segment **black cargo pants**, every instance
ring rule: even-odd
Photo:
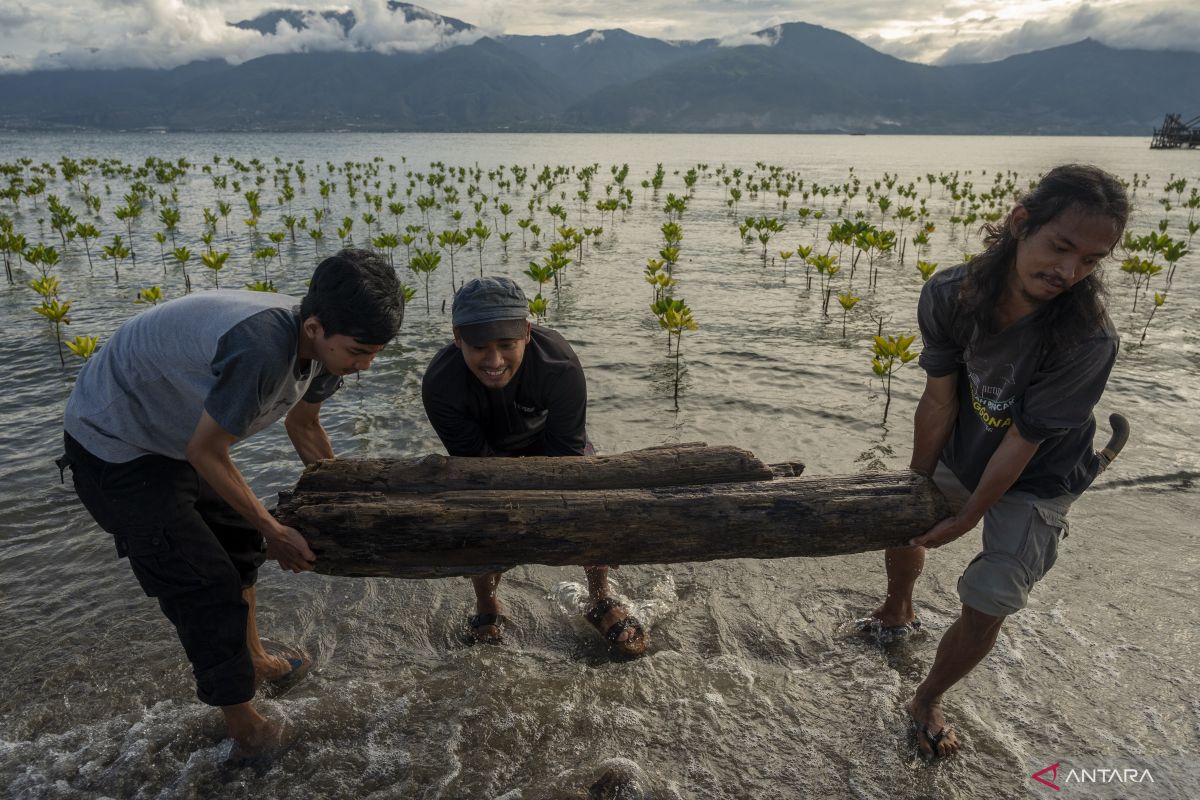
[[[242,589],[254,585],[258,568],[265,559],[265,542],[260,534],[204,482],[188,462],[151,454],[123,463],[110,463],[97,458],[66,433],[64,462],[71,468],[76,493],[96,522],[114,538],[118,557],[126,557],[146,595],[156,598],[164,614],[173,623],[193,669],[200,701],[213,706],[234,705],[252,700],[255,689],[253,668],[246,642],[248,606],[242,597]]]

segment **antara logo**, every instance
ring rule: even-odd
[[[1116,768],[1076,769],[1072,767],[1062,779],[1063,784],[1072,783],[1154,783],[1153,777],[1148,769]],[[1061,791],[1062,787],[1056,783],[1061,762],[1055,763],[1032,774],[1032,779],[1056,791]]]
[[[1055,762],[1055,763],[1033,774],[1032,779],[1057,791],[1061,791],[1061,788],[1052,781],[1057,780],[1057,771],[1061,762]],[[1046,773],[1051,773],[1050,779],[1043,777]]]

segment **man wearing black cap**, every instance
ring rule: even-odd
[[[454,341],[436,353],[424,375],[422,394],[426,413],[450,456],[581,456],[593,453],[585,431],[587,395],[585,377],[577,356],[560,334],[545,327],[533,327],[526,319],[528,304],[523,291],[509,278],[489,277],[470,280],[455,295],[452,314]],[[610,595],[606,565],[586,568],[591,600],[586,616],[619,654],[632,658],[644,654],[648,638],[644,626]],[[477,608],[469,623],[477,641],[499,642],[504,619],[496,595],[501,572],[473,577]]]

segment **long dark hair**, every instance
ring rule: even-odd
[[[1015,268],[1018,241],[1034,234],[1043,226],[1071,208],[1113,220],[1115,233],[1114,245],[1122,236],[1130,211],[1129,201],[1123,186],[1114,176],[1093,165],[1070,164],[1054,167],[1018,202],[1027,214],[1022,225],[1015,227],[1011,211],[1001,223],[984,225],[986,250],[970,261],[960,290],[958,319],[964,339],[970,339],[978,332],[994,332],[993,312],[1005,295],[1011,270]],[[1091,274],[1051,301],[1041,320],[1053,344],[1070,347],[1104,325],[1107,318],[1104,303],[1106,291],[1101,268],[1097,267]]]

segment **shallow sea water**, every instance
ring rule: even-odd
[[[958,758],[928,768],[914,753],[903,705],[932,662],[939,636],[959,611],[955,581],[978,547],[978,532],[932,554],[916,595],[928,633],[886,649],[851,635],[848,623],[875,607],[883,587],[881,555],[627,567],[612,573],[617,591],[654,630],[650,656],[632,663],[612,663],[581,614],[586,587],[582,569],[529,566],[508,573],[501,592],[514,623],[504,648],[467,646],[464,620],[473,605],[466,580],[351,579],[261,571],[259,621],[265,635],[306,645],[320,660],[317,673],[286,697],[261,706],[293,732],[292,749],[266,769],[229,770],[219,714],[195,701],[191,674],[173,632],[52,467],[76,363],[62,371],[29,289],[0,287],[5,373],[0,415],[0,795],[16,797],[579,797],[608,768],[629,773],[649,797],[1020,798],[1054,792],[1029,777],[1042,768],[1149,770],[1153,783],[1067,782],[1062,796],[1176,798],[1200,795],[1196,535],[1200,379],[1194,254],[1139,348],[1143,308],[1131,315],[1132,291],[1110,264],[1111,310],[1123,337],[1122,353],[1096,417],[1118,410],[1133,422],[1133,438],[1118,462],[1072,510],[1072,532],[1027,610],[1008,621],[991,656],[947,697],[947,712],[966,748]],[[672,411],[673,361],[650,314],[642,267],[658,248],[662,201],[691,166],[776,164],[821,184],[898,174],[902,183],[952,169],[986,187],[997,170],[1015,170],[1024,182],[1062,160],[1093,161],[1128,179],[1148,173],[1131,230],[1146,233],[1161,216],[1161,187],[1172,174],[1200,182],[1200,155],[1150,152],[1142,139],[892,137],[471,135],[128,135],[0,136],[0,160],[113,157],[138,164],[149,155],[207,163],[213,155],[308,161],[311,177],[294,213],[317,206],[315,165],[383,158],[385,183],[437,160],[490,170],[501,164],[600,165],[591,201],[602,195],[610,164],[628,163],[636,202],[569,271],[547,322],[571,340],[588,372],[590,435],[602,453],[696,440],[746,447],[768,462],[801,460],[812,476],[907,464],[912,413],[924,382],[913,364],[896,375],[888,425],[881,425],[884,396],[869,367],[870,315],[884,315],[889,333],[915,333],[916,269],[885,259],[880,287],[851,314],[844,340],[839,315],[826,322],[794,262],[787,275],[740,242],[716,178],[701,178],[685,216],[679,289],[702,327],[684,337],[681,411]],[[328,403],[322,415],[339,455],[357,457],[441,452],[419,404],[423,366],[450,333],[439,303],[451,291],[445,262],[432,281],[432,314],[418,293],[396,343]],[[175,266],[164,281],[151,215],[134,228],[139,266],[124,265],[119,287],[99,259],[92,275],[75,245],[56,271],[76,305],[69,334],[107,334],[135,311],[134,290],[158,282],[169,297],[183,291]],[[280,426],[239,445],[235,457],[263,499],[291,487],[301,469]],[[303,240],[269,270],[279,288],[298,294],[318,257],[337,248],[332,224],[322,250]],[[928,195],[938,228],[930,258],[947,267],[978,246],[945,221],[950,202],[936,185]],[[199,206],[216,204],[208,177],[195,172],[181,188],[183,241],[198,251]],[[524,250],[517,230],[505,260],[494,235],[483,253],[487,272],[516,276],[546,248]],[[242,206],[230,218],[235,263],[220,278],[231,287],[252,277]],[[793,192],[775,252],[815,238],[793,211],[805,203]],[[739,215],[780,213],[778,197],[765,193],[740,205]],[[0,206],[35,241],[40,214],[23,201],[19,214]],[[668,174],[657,200],[638,186],[660,161]],[[281,229],[269,176],[262,231]],[[478,273],[474,249],[455,257],[459,278]],[[102,209],[108,236],[122,188],[115,184]],[[331,218],[362,214],[339,193]],[[524,211],[528,189],[513,200],[509,228]],[[563,202],[577,221],[573,182]],[[193,261],[194,286],[212,284]],[[464,226],[475,220],[463,189]],[[590,204],[583,224],[601,224]]]

